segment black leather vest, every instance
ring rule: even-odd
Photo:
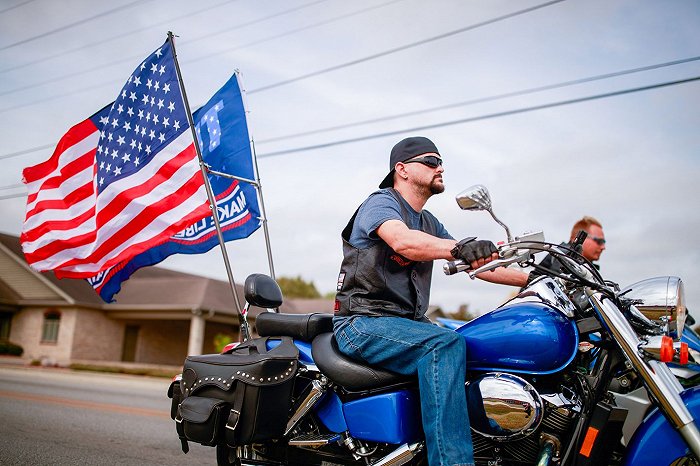
[[[397,253],[383,241],[379,241],[367,249],[357,249],[349,243],[350,236],[359,207],[342,232],[344,258],[341,267],[336,298],[336,316],[358,315],[381,316],[397,316],[417,320],[425,320],[425,314],[428,310],[433,261],[412,261]],[[437,227],[426,212],[421,211],[420,230],[432,235],[437,235]],[[398,192],[389,187],[388,191],[397,199],[400,206],[403,221],[409,226],[409,213]]]

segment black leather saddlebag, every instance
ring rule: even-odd
[[[179,403],[174,411],[177,430],[183,445],[183,451],[188,451],[187,440],[211,446],[224,443],[233,447],[281,437],[284,432],[289,415],[294,379],[298,366],[298,350],[290,337],[271,338],[267,337],[247,341],[226,353],[186,357],[179,387],[173,387],[173,404]]]

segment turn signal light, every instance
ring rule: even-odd
[[[667,363],[672,362],[674,354],[673,339],[668,336],[663,336],[662,338],[660,350],[660,361]]]
[[[682,342],[680,346],[680,352],[679,356],[680,362],[683,365],[688,364],[689,359],[689,355],[688,344],[684,342]]]

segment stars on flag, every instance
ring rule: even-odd
[[[97,149],[98,174],[97,179],[99,191],[111,183],[138,170],[140,166],[148,163],[157,152],[189,127],[177,80],[172,58],[160,48],[141,64],[130,77],[110,110],[108,115],[100,118],[102,129]]]

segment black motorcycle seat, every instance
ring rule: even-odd
[[[256,318],[256,329],[259,336],[287,336],[307,342],[312,342],[317,335],[333,331],[333,315],[321,313],[299,314],[290,314],[271,312],[262,312]]]
[[[387,370],[365,365],[346,356],[339,350],[333,333],[323,333],[315,338],[312,343],[312,356],[318,368],[333,381],[349,391],[361,391],[384,387],[413,381],[413,377],[401,375]]]

